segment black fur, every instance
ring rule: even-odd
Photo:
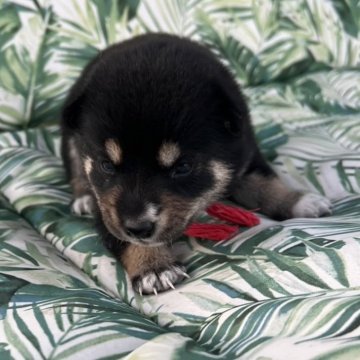
[[[62,153],[65,167],[74,189],[75,201],[85,195],[93,195],[96,200],[92,207],[105,244],[110,250],[119,255],[134,283],[137,291],[147,293],[153,290],[145,288],[150,281],[145,279],[152,274],[159,280],[154,285],[154,292],[169,289],[168,281],[175,283],[182,280],[183,276],[181,268],[174,266],[174,259],[166,247],[181,235],[188,223],[196,213],[221,197],[235,194],[242,176],[257,173],[266,178],[275,178],[274,173],[263,159],[257,147],[251,127],[248,108],[239,88],[229,71],[206,48],[191,41],[174,36],[159,34],[152,34],[138,37],[113,46],[102,52],[87,66],[71,90],[65,104],[62,119]],[[130,238],[125,225],[128,220],[134,221],[141,220],[148,204],[156,205],[157,221],[155,235],[147,240]],[[158,162],[159,150],[164,141],[178,144],[181,155],[173,166],[167,167]],[[114,166],[113,173],[105,172],[101,164],[109,159],[105,144],[108,139],[115,139],[121,147],[121,163]],[[191,169],[190,175],[177,177],[173,176],[179,164],[185,162]],[[165,245],[158,252],[136,248],[140,245]],[[214,170],[214,163],[223,167],[227,175],[221,181]],[[86,175],[82,167],[90,157],[91,168]],[[253,204],[247,195],[247,205],[258,207],[262,197]],[[170,277],[166,283],[160,281],[160,272]]]
[[[109,137],[118,136],[125,157],[121,169],[121,176],[130,184],[134,182],[135,168],[140,168],[144,178],[158,176],[158,180],[143,190],[156,196],[159,188],[164,188],[189,198],[199,195],[213,185],[208,172],[202,168],[196,170],[193,177],[176,183],[163,180],[165,171],[159,167],[156,161],[156,153],[163,140],[173,140],[179,142],[186,151],[183,155],[195,160],[199,164],[207,163],[209,159],[217,159],[230,165],[235,173],[249,162],[249,157],[254,156],[257,148],[251,128],[247,106],[237,84],[229,72],[214,56],[209,50],[193,42],[173,36],[160,34],[143,36],[115,45],[100,53],[87,67],[70,93],[64,109],[62,126],[65,140],[70,136],[78,135],[82,140],[78,143],[84,153],[95,152],[98,159],[106,157],[102,144]],[[257,167],[265,166],[260,155]],[[104,187],[113,185],[110,181]]]
[[[229,71],[206,48],[186,39],[164,34],[153,34],[140,36],[113,46],[102,52],[87,66],[71,90],[64,107],[62,119],[62,157],[76,197],[72,207],[78,213],[94,211],[106,246],[118,255],[139,293],[148,293],[167,290],[186,276],[182,267],[177,266],[168,246],[182,233],[195,214],[222,197],[230,196],[251,209],[260,208],[264,214],[281,219],[297,216],[320,216],[330,212],[330,205],[323,198],[318,206],[312,199],[293,210],[295,205],[304,194],[287,188],[264,160],[256,144],[250,122],[248,108],[239,88]],[[159,150],[164,143],[174,143],[180,148],[180,157],[170,166],[159,160]],[[120,145],[119,156],[109,163],[113,153],[105,148],[110,138]],[[179,176],[174,176],[184,163],[188,171]],[[145,228],[147,233],[138,232]]]

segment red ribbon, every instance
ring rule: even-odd
[[[251,227],[259,224],[259,218],[251,212],[232,206],[216,203],[207,208],[207,213],[212,216],[228,222],[244,226]]]
[[[260,224],[259,218],[251,212],[233,206],[225,205],[220,203],[216,203],[208,207],[206,211],[209,215],[233,224],[250,227]],[[223,224],[211,224],[193,223],[186,228],[184,234],[188,236],[217,241],[226,240],[234,236],[239,230],[239,226]]]
[[[225,240],[233,236],[238,231],[238,227],[229,225],[221,224],[204,224],[194,223],[185,230],[184,234],[188,236],[217,241]]]

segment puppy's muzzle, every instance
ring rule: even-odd
[[[144,239],[149,238],[154,234],[155,230],[155,223],[150,221],[146,221],[134,222],[125,221],[124,226],[125,231],[128,236],[140,239]]]

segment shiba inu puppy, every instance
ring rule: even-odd
[[[148,34],[117,44],[103,51],[87,66],[71,90],[64,106],[62,120],[62,154],[74,195],[72,207],[75,214],[94,213],[105,243],[117,256],[127,271],[135,290],[143,294],[155,293],[172,288],[187,275],[183,266],[177,263],[171,251],[171,243],[180,236],[190,221],[214,201],[225,197],[230,198],[251,209],[259,208],[261,212],[275,219],[285,219],[295,217],[316,217],[331,213],[331,202],[322,196],[294,191],[283,184],[261,155],[254,138],[247,105],[237,84],[227,69],[205,47],[186,39],[164,34]]]

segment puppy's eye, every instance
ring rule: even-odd
[[[177,178],[186,176],[190,174],[192,170],[192,165],[186,162],[181,162],[172,170],[171,174],[172,178]]]
[[[113,164],[109,161],[107,160],[105,160],[101,162],[101,168],[105,173],[110,174],[114,174],[115,172],[115,168]]]

